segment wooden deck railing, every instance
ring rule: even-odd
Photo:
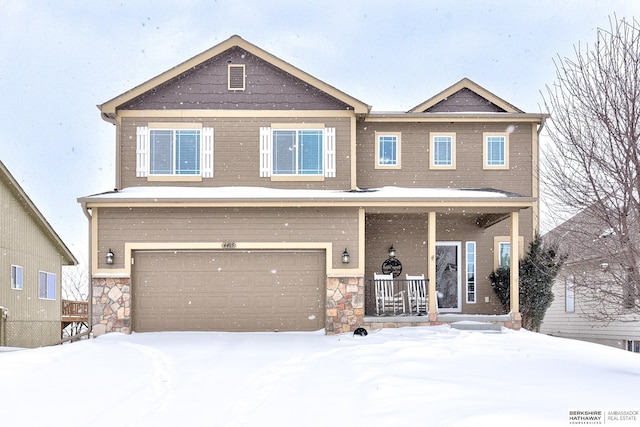
[[[89,309],[88,302],[84,301],[80,301],[62,300],[62,321],[66,323],[71,322],[88,322]]]

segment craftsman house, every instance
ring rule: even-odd
[[[1,161],[0,162],[0,346],[31,348],[55,343],[61,339],[63,323],[62,313],[61,284],[62,266],[77,265],[77,260]]]
[[[406,112],[375,114],[367,104],[300,70],[239,37],[235,36],[99,106],[102,118],[115,126],[116,186],[114,191],[78,198],[90,221],[93,333],[108,332],[198,330],[253,331],[325,330],[329,334],[389,326],[435,324],[474,319],[516,328],[520,326],[517,297],[512,300],[510,313],[503,312],[491,289],[487,275],[500,264],[515,263],[538,228],[538,134],[547,116],[525,113],[466,78]],[[517,289],[517,267],[511,281]]]
[[[586,208],[544,235],[545,242],[557,244],[559,251],[568,255],[566,262],[556,278],[553,288],[554,300],[546,313],[540,332],[551,335],[597,343],[640,353],[640,317],[638,313],[638,296],[630,279],[626,290],[620,286],[620,278],[629,279],[620,261],[625,259],[626,243],[626,236],[614,230]],[[637,234],[632,234],[632,239],[638,239]],[[638,224],[635,219],[628,224]]]

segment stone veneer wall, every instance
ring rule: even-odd
[[[128,276],[121,278],[92,278],[92,331],[94,335],[101,335],[105,333],[114,332],[131,333],[131,280]]]
[[[326,334],[331,335],[351,332],[364,324],[364,277],[328,277],[327,282],[326,315]]]

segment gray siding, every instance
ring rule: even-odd
[[[504,110],[467,88],[463,88],[449,97],[426,110],[426,112],[434,113],[443,112],[504,112]]]
[[[318,242],[333,242],[333,266],[341,269],[341,254],[346,246],[351,256],[350,268],[358,268],[358,246],[359,214],[357,208],[168,208],[99,208],[100,226],[98,240],[100,253],[105,253],[110,247],[116,255],[116,264],[123,262],[124,243],[129,242]],[[104,257],[98,257],[99,268],[106,268]]]
[[[338,189],[345,190],[351,189],[351,121],[347,118],[309,118],[301,119],[277,117],[256,119],[248,118],[210,118],[186,120],[168,119],[156,119],[151,116],[143,119],[124,118],[121,127],[121,184],[123,188],[137,186],[162,185],[175,186],[177,182],[148,182],[146,178],[136,178],[136,127],[161,122],[201,122],[204,127],[214,127],[214,178],[206,178],[201,182],[190,182],[182,185],[210,187],[235,186],[241,185],[280,188]],[[275,181],[259,176],[260,136],[260,127],[269,126],[273,123],[318,123],[328,127],[336,127],[336,177],[317,182],[293,181]]]
[[[158,87],[134,99],[121,107],[123,110],[218,109],[241,110],[344,110],[353,108],[315,88],[238,47],[234,47]],[[230,64],[245,64],[246,82],[246,91],[228,91],[227,76],[228,65]]]

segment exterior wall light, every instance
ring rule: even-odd
[[[388,254],[390,258],[394,258],[396,254],[396,252],[393,246],[393,244],[389,249]]]
[[[111,265],[114,263],[114,256],[115,256],[111,249],[109,249],[109,250],[106,254],[106,264]]]
[[[347,250],[347,248],[346,247],[344,251],[342,254],[342,263],[346,264],[350,262],[350,255]]]

